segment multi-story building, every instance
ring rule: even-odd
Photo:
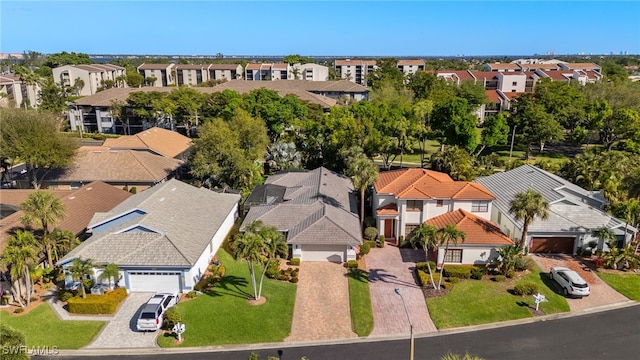
[[[37,107],[38,103],[38,95],[40,90],[40,86],[37,83],[32,85],[27,85],[18,77],[13,74],[0,75],[0,107]]]
[[[342,78],[353,82],[360,85],[366,86],[367,75],[377,68],[375,60],[358,60],[347,59],[343,60],[335,60],[335,69],[338,75]]]
[[[264,81],[285,80],[289,79],[291,66],[286,63],[252,63],[246,65],[245,70],[245,79],[251,81]]]
[[[177,85],[180,86],[185,85],[190,86],[194,86],[209,80],[209,65],[198,65],[182,64],[178,64],[174,66]]]
[[[61,87],[75,87],[78,96],[86,96],[94,94],[104,87],[109,82],[115,87],[126,87],[126,70],[122,67],[110,64],[92,64],[90,65],[65,65],[53,69],[53,79],[56,84]]]
[[[309,63],[305,64],[296,64],[292,65],[290,70],[289,79],[294,80],[321,81],[327,81],[329,76],[328,67],[321,65],[313,63]]]
[[[208,67],[209,75],[209,79],[218,80],[228,80],[241,79],[243,70],[242,66],[239,64],[212,64]]]
[[[137,70],[144,78],[148,85],[156,87],[162,87],[172,85],[176,85],[176,81],[174,72],[175,64],[171,63],[172,64],[143,64],[138,66]],[[148,81],[150,79],[156,79],[152,82]]]
[[[419,71],[423,71],[425,68],[425,61],[423,60],[399,60],[398,63],[398,69],[403,72],[404,75],[412,75]]]

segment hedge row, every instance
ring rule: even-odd
[[[418,268],[416,268],[418,280],[419,280],[421,286],[432,286],[431,281],[428,272]],[[432,274],[433,276],[433,280],[436,285],[438,283],[440,278],[440,274],[436,272],[432,268],[433,272]]]
[[[472,265],[444,265],[444,275],[448,277],[452,277],[464,279],[468,279],[471,277],[471,273],[474,266]]]
[[[127,296],[127,292],[125,288],[119,288],[102,295],[96,295],[88,294],[86,298],[76,297],[70,298],[67,303],[69,312],[79,314],[113,314],[116,310],[118,306]]]

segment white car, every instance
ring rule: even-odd
[[[179,299],[179,293],[158,293],[151,298],[144,306],[138,318],[136,326],[138,331],[155,331],[161,328],[163,323],[164,314],[167,309],[177,304]]]
[[[565,267],[552,267],[549,273],[549,277],[557,282],[561,287],[564,296],[570,295],[582,297],[590,295],[590,290],[589,286],[583,278],[576,272]]]

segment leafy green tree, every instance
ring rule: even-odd
[[[16,353],[8,354],[3,354],[2,357],[3,360],[28,360],[30,357],[26,353],[27,347],[24,334],[18,331],[11,328],[4,324],[0,324],[0,342],[4,349],[15,349],[20,350]]]
[[[188,136],[192,134],[191,128],[199,126],[199,113],[204,101],[203,95],[198,91],[192,88],[185,87],[181,87],[174,90],[169,95],[168,100],[172,101],[175,105],[175,109],[174,111],[177,122],[185,126]]]
[[[564,138],[564,130],[558,121],[554,119],[552,115],[548,113],[542,104],[538,103],[533,94],[525,94],[518,97],[516,102],[511,110],[511,120],[513,125],[517,127],[517,132],[525,143],[526,147],[526,160],[530,155],[530,146],[533,142],[538,145],[541,153],[544,149],[545,144],[560,141]]]
[[[368,74],[367,81],[368,86],[375,90],[380,88],[382,84],[386,83],[391,84],[394,88],[399,89],[403,88],[404,84],[404,73],[397,67],[398,60],[395,58],[381,58],[376,61],[377,68]]]
[[[430,100],[422,99],[415,102],[413,106],[414,115],[416,116],[419,121],[417,124],[416,129],[414,133],[419,141],[420,153],[420,159],[421,167],[425,166],[426,144],[426,140],[434,134],[431,128],[431,116],[433,109],[433,102]]]
[[[359,191],[360,203],[360,221],[361,227],[364,227],[365,209],[365,193],[366,189],[378,180],[378,166],[369,158],[363,153],[362,149],[356,147],[351,149],[346,161],[347,165],[346,175],[351,178],[354,188]]]
[[[522,247],[515,245],[517,246],[507,246],[501,248],[497,250],[498,255],[494,260],[493,258],[493,263],[497,265],[500,270],[503,274],[507,274],[515,269],[515,265],[518,258],[522,256]]]
[[[127,108],[131,110],[134,115],[143,119],[152,124],[156,124],[158,119],[166,115],[163,111],[163,106],[168,104],[164,99],[168,98],[168,93],[153,91],[147,92],[137,91],[129,94],[129,96],[126,101]]]
[[[62,51],[64,52],[51,54],[47,55],[45,60],[44,65],[50,68],[54,68],[65,65],[73,65],[92,64],[93,62],[88,54],[82,53],[70,52]]]
[[[30,194],[24,202],[20,204],[20,208],[24,213],[20,220],[25,226],[34,226],[43,230],[42,240],[46,254],[48,266],[53,269],[53,262],[51,238],[48,236],[50,231],[49,227],[54,225],[65,217],[65,208],[61,201],[49,191],[39,190]]]
[[[292,54],[284,57],[284,62],[290,64],[288,65],[299,64],[313,63],[313,61],[311,58],[297,54]]]
[[[112,286],[112,280],[114,284],[118,281],[120,274],[120,269],[118,265],[114,263],[109,263],[103,267],[102,272],[98,278],[102,281],[107,280],[110,288],[114,288]]]
[[[432,154],[430,161],[431,168],[432,170],[446,173],[455,180],[460,181],[472,181],[477,176],[471,155],[464,149],[454,146],[446,148],[444,152],[439,152]]]
[[[611,150],[614,144],[624,139],[627,139],[636,143],[640,142],[640,113],[634,109],[628,108],[621,108],[613,111],[611,116],[604,119],[600,131],[600,138],[607,150]]]
[[[272,143],[277,141],[284,132],[291,127],[296,119],[301,119],[306,117],[308,113],[307,107],[295,95],[287,95],[282,97],[274,90],[263,88],[255,90],[252,90],[249,94],[245,95],[243,104],[245,109],[254,117],[260,118],[265,122],[268,129],[268,135]]]
[[[438,249],[444,245],[443,258],[442,267],[441,265],[439,282],[437,288],[440,289],[443,277],[444,269],[444,265],[446,257],[450,243],[451,243],[455,246],[457,246],[459,242],[464,242],[466,239],[466,233],[458,229],[455,224],[447,224],[445,227],[438,229]]]
[[[478,132],[476,126],[476,117],[470,113],[468,107],[466,99],[454,98],[443,104],[435,106],[432,116],[432,125],[436,133],[436,137],[441,144],[452,145],[457,145],[471,151],[475,149],[478,143]]]
[[[482,125],[480,148],[476,151],[475,156],[477,157],[486,147],[490,147],[507,144],[510,129],[508,125],[506,116],[502,111],[500,113],[487,117]]]
[[[578,126],[585,125],[584,122],[586,118],[585,110],[587,106],[587,100],[585,95],[582,91],[581,86],[576,82],[571,83],[567,82],[552,81],[548,79],[542,79],[536,86],[534,91],[537,102],[543,106],[549,114],[551,114],[564,128],[571,131],[575,130]]]
[[[467,100],[467,103],[470,110],[476,110],[479,106],[488,102],[488,100],[484,86],[479,82],[477,83],[473,81],[463,81],[459,86],[455,87],[456,96]]]
[[[25,162],[27,171],[26,175],[34,188],[39,188],[46,174],[53,168],[63,168],[72,163],[77,145],[73,139],[61,136],[59,132],[60,122],[53,114],[20,109],[0,109],[0,116],[2,122],[0,129],[0,136],[2,143],[0,150],[0,158],[20,158]]]
[[[432,270],[428,258],[428,253],[429,249],[437,249],[439,241],[439,233],[437,228],[432,225],[422,223],[415,231],[415,233],[411,236],[409,240],[411,245],[414,249],[420,247],[425,251],[425,257],[427,261],[427,266],[430,279],[432,285],[434,289],[437,289],[434,281],[433,276]]]
[[[516,193],[514,197],[510,202],[510,207],[509,212],[514,215],[516,221],[523,220],[522,235],[518,247],[523,248],[525,244],[529,225],[537,217],[542,220],[548,219],[549,215],[549,203],[541,194],[532,189],[529,189],[525,192]]]
[[[131,87],[141,87],[143,83],[144,79],[142,75],[136,71],[131,71],[127,70],[126,81],[127,85]]]
[[[47,79],[43,83],[39,93],[39,111],[47,111],[56,114],[61,114],[64,110],[68,109],[68,105],[66,104],[70,99],[70,89],[67,87],[61,87],[54,83],[52,79]]]
[[[86,291],[84,282],[85,276],[89,276],[94,274],[94,265],[90,259],[83,260],[79,258],[75,258],[67,269],[70,273],[74,281],[79,281],[80,283],[82,298],[86,298]]]
[[[240,235],[233,241],[232,246],[233,252],[235,257],[247,261],[255,300],[261,299],[262,286],[265,274],[270,262],[278,256],[285,256],[288,250],[284,235],[272,226],[264,226],[261,221],[255,221],[247,225],[244,233]],[[263,267],[259,283],[256,280],[256,271],[259,266]]]
[[[21,307],[29,306],[31,295],[32,283],[30,277],[29,267],[38,261],[36,255],[39,251],[38,244],[33,234],[27,231],[17,230],[14,235],[8,238],[6,247],[0,259],[1,264],[10,265],[11,287],[14,297]],[[25,285],[25,289],[24,294],[21,285],[21,280]],[[13,284],[17,284],[18,288],[16,290]],[[23,294],[26,306],[22,301]]]

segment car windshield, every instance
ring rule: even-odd
[[[572,283],[573,286],[577,288],[586,288],[589,286],[586,284],[580,284],[573,282],[575,283]]]
[[[142,319],[155,319],[155,313],[151,312],[143,312],[140,317]]]

